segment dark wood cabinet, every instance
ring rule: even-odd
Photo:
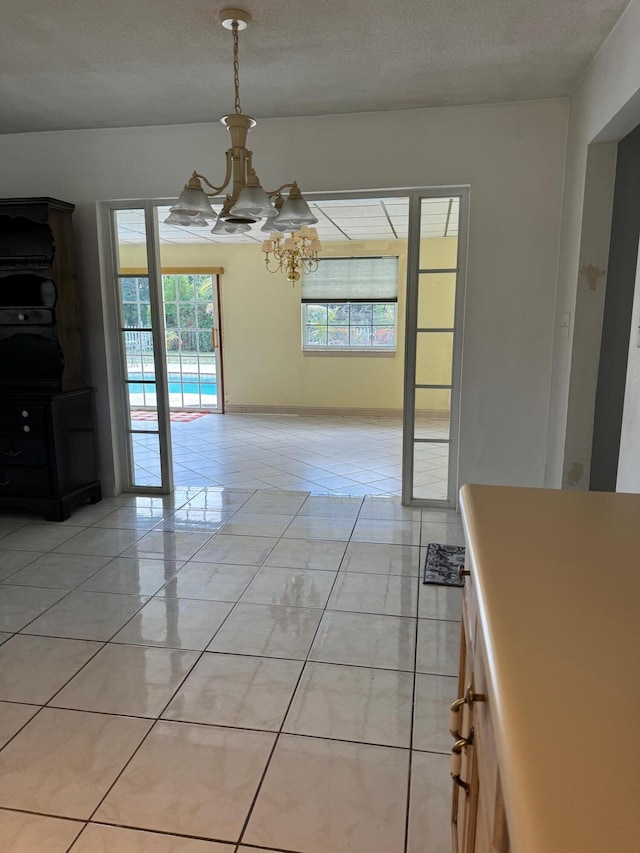
[[[88,499],[96,501],[102,496],[97,478],[93,425],[92,390],[85,387],[78,306],[78,290],[75,269],[72,223],[73,205],[51,198],[0,200],[0,505],[39,510],[52,520],[68,518],[73,505]]]
[[[3,397],[0,409],[0,506],[24,508],[42,511],[48,520],[63,520],[68,517],[74,505],[88,499],[95,502],[101,499],[101,488],[97,478],[93,433],[93,409],[91,388],[70,392],[25,394]]]

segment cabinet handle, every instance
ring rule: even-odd
[[[29,412],[27,410],[23,410],[21,414],[22,414],[22,416],[26,418],[27,417],[29,416]]]
[[[11,479],[6,475],[0,475],[0,487],[8,485],[11,483]]]
[[[462,566],[459,566],[457,572],[459,580],[463,580],[464,576],[468,576],[471,574],[469,570],[465,570],[465,569],[464,565],[460,565]]]
[[[460,738],[453,745],[451,753],[451,765],[450,774],[455,784],[462,788],[468,796],[470,790],[470,786],[468,782],[464,781],[461,777],[462,752],[473,743],[473,728],[467,738]]]
[[[463,706],[467,705],[471,708],[474,702],[479,702],[486,701],[486,694],[476,693],[472,690],[471,684],[466,689],[464,696],[454,701],[451,706],[450,711],[450,721],[449,726],[452,737],[457,740],[462,738],[459,729],[460,714]]]
[[[2,448],[0,448],[0,454],[11,457],[15,457],[19,456],[22,452],[22,450],[13,450]]]
[[[23,431],[26,433],[30,432],[30,428],[28,425],[24,425],[23,427]]]

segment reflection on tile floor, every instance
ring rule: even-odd
[[[61,852],[237,853],[254,850],[300,853],[445,853],[449,848],[448,706],[455,695],[461,596],[459,589],[421,586],[419,572],[429,541],[463,542],[460,520],[453,512],[402,508],[397,497],[320,495],[307,492],[195,487],[162,499],[124,495],[75,510],[70,521],[56,526],[26,514],[0,513],[0,836],[8,853]]]
[[[400,495],[402,467],[402,423],[399,417],[314,416],[271,414],[208,414],[192,422],[171,424],[175,485],[227,486],[231,488],[299,490],[351,495],[381,494]],[[413,490],[420,499],[446,499],[447,482],[448,444],[417,444]],[[138,435],[134,436],[135,460],[138,485],[158,485],[161,479],[156,436]],[[448,420],[429,418],[427,434],[432,438],[442,440],[448,438]]]

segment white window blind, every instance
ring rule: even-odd
[[[398,291],[398,257],[356,257],[354,258],[320,258],[317,270],[303,277],[302,286],[302,303],[328,302],[332,303],[349,302],[396,302]]]

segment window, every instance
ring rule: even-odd
[[[308,351],[317,350],[329,350],[396,351],[398,257],[366,257],[362,258],[326,258],[320,260],[317,271],[304,277],[302,285],[302,301],[303,349]]]
[[[304,349],[318,348],[385,349],[395,350],[396,345],[396,303],[376,303],[344,302],[342,303],[311,303],[303,305],[304,325]]]

